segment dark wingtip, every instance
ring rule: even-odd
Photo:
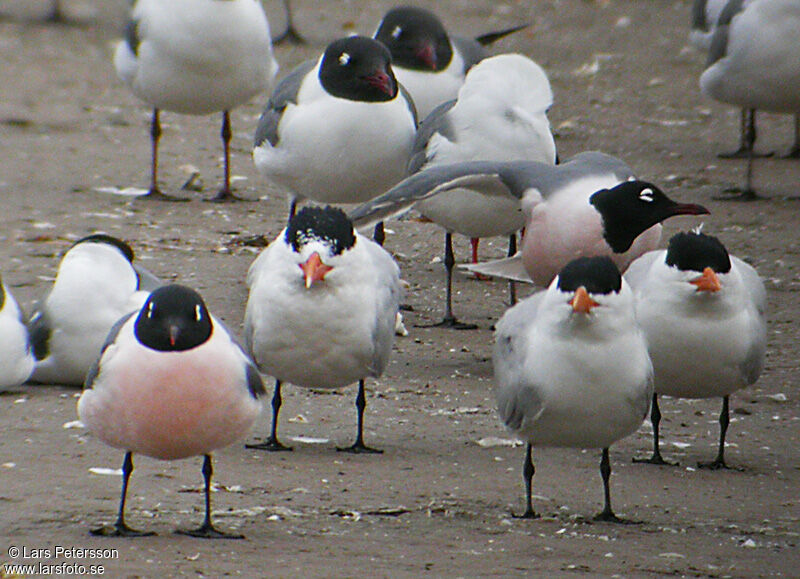
[[[475,37],[476,41],[483,46],[487,46],[507,36],[530,26],[530,21],[504,30],[482,34],[482,35]]]

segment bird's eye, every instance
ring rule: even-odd
[[[390,36],[396,40],[400,37],[403,31],[401,27],[399,26],[395,26],[390,35]]]
[[[654,193],[652,189],[646,188],[640,192],[639,197],[640,200],[645,202],[652,203],[654,200]]]
[[[151,319],[153,317],[154,309],[154,305],[152,301],[148,305],[146,313],[146,317]]]
[[[201,321],[202,319],[202,310],[200,306],[201,305],[196,305],[195,308],[195,318],[197,322]]]
[[[340,65],[344,66],[348,65],[351,59],[350,55],[345,52],[340,55],[338,60],[340,64]]]

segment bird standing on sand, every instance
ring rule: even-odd
[[[337,208],[308,206],[301,209],[273,243],[268,246],[251,265],[247,279],[249,293],[245,316],[245,341],[254,361],[263,372],[276,378],[272,406],[273,410],[271,435],[265,442],[251,447],[273,450],[287,449],[277,439],[278,414],[281,404],[281,386],[284,381],[307,388],[339,388],[357,381],[360,387],[357,396],[358,426],[356,441],[351,447],[339,449],[352,452],[376,452],[363,443],[363,417],[366,404],[365,377],[380,376],[387,364],[394,338],[400,291],[399,269],[389,254],[378,245],[355,231],[343,211]]]
[[[636,431],[646,415],[653,388],[653,371],[644,335],[635,320],[634,295],[609,257],[575,259],[565,266],[547,290],[535,294],[508,310],[497,324],[493,359],[498,413],[508,429],[527,444],[523,471],[526,493],[525,519],[537,517],[532,505],[532,479],[535,471],[532,459],[532,446],[602,448],[601,470],[606,504],[596,520],[620,522],[611,508],[609,480],[611,471],[609,445]]]
[[[655,371],[655,390],[651,407],[654,445],[653,457],[640,462],[666,464],[659,450],[659,425],[661,417],[658,401],[658,394],[688,398],[723,397],[723,406],[719,419],[720,431],[718,454],[714,461],[697,465],[714,469],[727,468],[724,458],[725,439],[729,420],[729,397],[733,392],[755,383],[764,366],[766,347],[766,290],[755,269],[737,257],[730,255],[724,245],[715,237],[696,232],[678,233],[670,239],[668,249],[649,252],[632,263],[624,275],[637,297],[637,317],[646,336]]]
[[[199,529],[179,532],[201,538],[243,538],[216,529],[212,524],[210,501],[212,466],[211,452],[228,445],[245,436],[262,410],[259,398],[265,392],[258,372],[244,351],[219,321],[210,314],[201,296],[192,289],[178,285],[168,285],[154,291],[140,310],[121,319],[113,328],[99,358],[87,377],[84,391],[78,402],[78,417],[95,436],[107,444],[125,451],[122,488],[118,517],[114,525],[93,530],[95,535],[138,536],[155,534],[131,529],[125,522],[124,514],[128,483],[133,469],[132,454],[137,453],[163,460],[178,460],[202,454],[204,458],[202,470],[205,484],[205,519]]]
[[[151,126],[152,160],[150,189],[145,197],[174,201],[182,199],[163,194],[158,185],[158,145],[161,134],[160,113],[161,109],[184,114],[200,116],[222,111],[223,171],[223,185],[212,201],[222,202],[236,199],[230,188],[230,158],[229,147],[232,134],[229,111],[271,87],[278,66],[273,56],[268,22],[260,2],[256,0],[136,0],[133,4],[124,39],[117,44],[114,61],[118,75],[137,97],[153,107]]]

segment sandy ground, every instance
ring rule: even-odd
[[[416,327],[440,318],[443,295],[442,235],[436,226],[409,220],[391,222],[386,246],[395,255],[410,286],[404,300],[415,309],[405,317],[411,335],[398,339],[387,373],[369,384],[366,440],[386,453],[352,457],[334,451],[355,436],[354,386],[329,395],[286,387],[280,432],[295,452],[270,454],[235,445],[216,453],[214,506],[219,527],[243,531],[246,541],[206,541],[173,535],[173,529],[198,524],[202,515],[200,458],[170,464],[139,457],[129,493],[128,519],[132,526],[158,531],[158,536],[132,540],[90,537],[88,529],[115,518],[120,477],[90,473],[90,468],[118,469],[123,455],[67,423],[75,420],[75,389],[23,386],[0,396],[0,562],[12,561],[6,546],[52,550],[26,561],[53,564],[101,564],[112,577],[219,576],[554,576],[573,575],[753,577],[797,576],[800,559],[797,356],[800,247],[797,234],[800,163],[774,157],[756,162],[755,183],[768,200],[745,204],[719,202],[713,196],[744,179],[744,162],[717,159],[738,140],[738,110],[703,99],[696,85],[705,58],[686,48],[690,0],[542,0],[538,2],[436,2],[448,27],[468,35],[532,20],[530,30],[503,41],[498,49],[529,54],[548,70],[556,97],[551,116],[562,158],[588,148],[622,156],[642,177],[660,184],[672,198],[705,204],[711,211],[704,227],[757,267],[769,288],[769,347],[765,371],[756,385],[733,396],[727,457],[734,471],[696,471],[696,462],[714,457],[720,400],[662,402],[664,454],[681,462],[674,468],[632,464],[631,457],[650,451],[650,425],[612,447],[612,496],[617,513],[641,522],[635,525],[591,524],[603,500],[598,451],[536,450],[535,505],[546,516],[533,522],[510,517],[522,509],[521,448],[497,443],[507,437],[494,412],[491,391],[491,325],[505,310],[506,284],[457,278],[456,313],[481,329],[461,332]],[[257,250],[236,244],[236,238],[277,235],[286,211],[284,195],[257,175],[249,156],[252,135],[266,94],[234,112],[234,168],[238,193],[258,202],[219,206],[200,202],[215,192],[220,174],[219,119],[164,115],[161,177],[165,190],[176,195],[194,165],[205,186],[188,204],[159,204],[98,192],[98,188],[147,186],[149,111],[116,80],[109,56],[126,12],[122,0],[66,0],[72,26],[44,25],[36,20],[49,2],[0,0],[0,272],[26,309],[49,288],[61,254],[74,239],[99,229],[127,239],[148,269],[200,289],[213,312],[240,329],[246,296],[245,273]],[[349,29],[370,33],[390,2],[296,2],[299,26],[313,44],[276,49],[283,74]],[[785,151],[793,138],[789,116],[761,115],[759,150]],[[55,547],[113,548],[117,557],[97,560],[55,555]],[[481,245],[483,258],[502,256],[505,242],[491,239]],[[669,221],[664,239],[697,220]],[[468,242],[458,239],[458,256],[467,259]],[[267,433],[266,419],[249,438],[253,440]],[[276,2],[267,6],[276,23],[281,16]]]

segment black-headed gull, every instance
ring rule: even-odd
[[[427,168],[465,161],[505,161],[522,159],[552,164],[556,162],[556,150],[547,113],[553,102],[553,95],[547,75],[541,67],[529,58],[518,54],[504,54],[485,59],[470,69],[456,99],[438,107],[420,124],[409,168],[411,174]],[[524,227],[525,221],[518,198],[489,196],[462,188],[444,192],[414,206],[421,214],[445,229],[445,264],[447,276],[446,309],[441,325],[463,329],[476,327],[456,321],[452,308],[452,272],[455,261],[452,246],[452,232],[471,237],[473,251],[472,262],[477,264],[477,248],[479,237],[512,236],[510,256],[516,252],[516,232]]]
[[[548,288],[525,299],[507,311],[497,324],[493,357],[497,410],[506,427],[527,444],[523,473],[526,490],[526,518],[537,517],[530,500],[534,468],[531,456],[533,446],[602,448],[601,473],[604,485],[605,505],[597,520],[619,521],[611,509],[609,482],[610,474],[609,445],[636,431],[645,418],[653,390],[653,371],[644,335],[636,322],[634,295],[609,257],[575,259],[566,265]]]
[[[147,271],[133,264],[133,250],[126,242],[104,234],[94,234],[76,241],[61,259],[55,281],[49,293],[35,307],[28,324],[36,364],[31,380],[38,383],[80,386],[84,383],[87,372],[95,360],[111,328],[122,316],[140,308],[150,291],[160,285],[160,281]]]
[[[709,54],[708,66],[702,74],[699,83],[702,92],[713,99],[738,106],[748,111],[752,118],[746,125],[746,152],[748,161],[745,184],[739,197],[746,200],[758,198],[752,186],[753,146],[755,139],[755,110],[794,114],[800,113],[800,4],[795,0],[749,0],[742,10],[742,0],[732,0],[724,10],[714,34]],[[795,117],[795,149],[800,156],[800,132]],[[722,22],[727,11],[732,13],[728,25]]]
[[[34,365],[34,359],[27,329],[25,323],[24,314],[6,284],[0,278],[0,358],[2,362],[0,366],[0,391],[24,383],[31,375]]]
[[[158,187],[158,145],[161,134],[160,113],[161,109],[183,114],[200,115],[222,112],[223,169],[224,173],[223,185],[212,201],[235,200],[230,188],[229,144],[232,136],[229,111],[271,87],[278,66],[273,56],[268,21],[259,0],[135,0],[123,39],[117,45],[113,61],[118,74],[135,95],[153,108],[151,127],[152,159],[150,188],[147,197],[172,200],[177,198],[164,195]]]
[[[714,461],[699,465],[714,468],[725,468],[724,447],[729,418],[729,395],[755,382],[763,369],[766,347],[765,288],[755,269],[740,259],[731,255],[717,238],[697,232],[678,233],[670,239],[668,249],[649,252],[632,263],[624,275],[637,297],[637,318],[646,335],[655,371],[655,386],[651,414],[654,436],[654,453],[646,462],[665,464],[659,449],[659,431],[660,413],[657,398],[659,394],[685,398],[723,397],[718,455]]]
[[[521,201],[526,227],[521,252],[512,258],[466,267],[472,271],[527,281],[547,287],[559,270],[571,260],[581,256],[609,255],[622,271],[636,257],[657,247],[661,234],[661,221],[676,215],[701,215],[709,212],[701,205],[676,203],[653,184],[635,179],[630,168],[621,160],[603,153],[593,151],[578,154],[566,162],[554,165],[531,161],[489,162],[465,162],[429,168],[409,177],[383,195],[355,209],[350,215],[356,225],[362,225],[402,213],[420,201],[456,187],[465,187],[491,195],[511,196]]]
[[[219,531],[212,525],[210,502],[212,467],[211,452],[228,445],[245,436],[261,412],[261,404],[258,399],[265,391],[257,370],[242,348],[215,317],[210,314],[201,296],[191,288],[174,284],[161,287],[154,291],[140,310],[124,317],[113,327],[99,358],[87,376],[85,386],[77,407],[79,418],[91,433],[110,446],[124,450],[122,491],[117,520],[114,525],[93,530],[92,535],[136,536],[155,534],[133,530],[125,523],[124,510],[129,478],[133,469],[132,455],[136,453],[163,460],[177,460],[199,455],[204,455],[202,471],[205,484],[205,519],[198,529],[178,532],[202,538],[243,538]]]
[[[398,80],[404,85],[411,94],[421,119],[427,117],[438,105],[455,98],[468,70],[488,55],[484,47],[509,34],[525,28],[528,24],[519,25],[502,31],[486,34],[473,39],[449,35],[440,19],[432,12],[423,8],[411,6],[398,6],[387,11],[373,36],[389,48]]]
[[[399,269],[389,254],[378,245],[355,231],[343,211],[337,208],[308,206],[301,209],[290,221],[288,225],[251,265],[247,279],[249,293],[245,316],[245,341],[254,361],[263,372],[276,378],[272,407],[273,411],[271,437],[266,441],[253,447],[277,450],[285,448],[278,440],[276,432],[281,401],[281,383],[286,382],[309,388],[339,388],[358,381],[359,387],[356,403],[358,414],[358,429],[355,444],[345,450],[356,452],[373,451],[363,443],[363,419],[365,404],[365,377],[378,377],[386,366],[394,338],[400,291]]]
[[[298,200],[308,199],[322,203],[358,203],[373,198],[404,178],[418,121],[412,101],[395,79],[388,50],[381,43],[366,37],[354,36],[336,40],[328,45],[319,59],[301,64],[278,84],[261,117],[256,131],[253,153],[254,162],[261,175],[291,191],[290,218]]]

